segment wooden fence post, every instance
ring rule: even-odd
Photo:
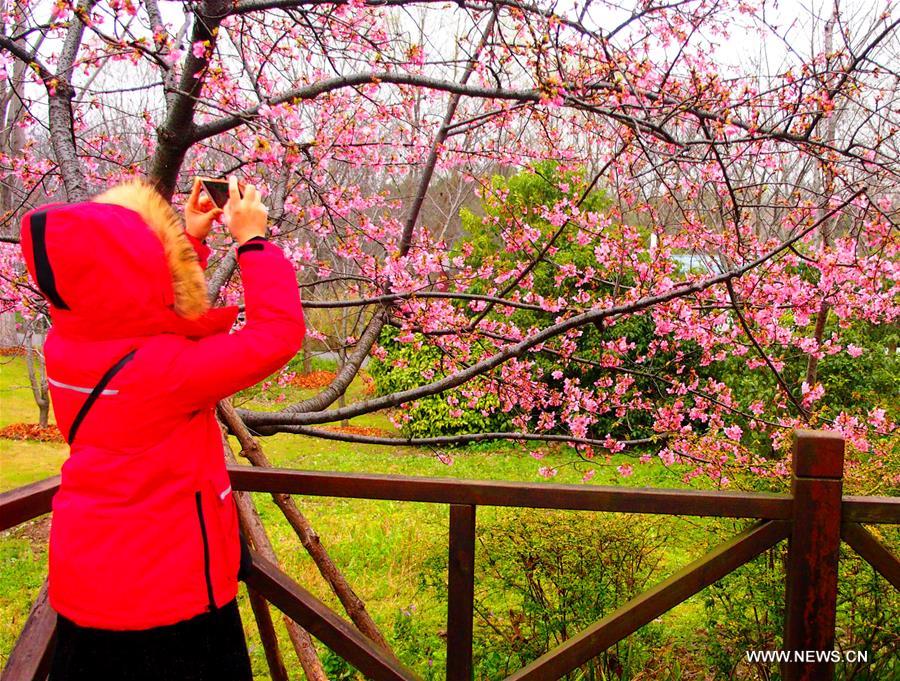
[[[474,567],[475,550],[476,506],[452,504],[450,508],[448,583],[447,659],[446,666],[447,681],[470,681],[473,677],[472,655],[473,633]]]
[[[834,649],[839,547],[840,543],[842,479],[843,475],[844,441],[838,434],[824,431],[797,430],[794,435],[792,492],[793,498],[793,525],[789,543],[786,588],[786,611],[783,648],[791,657],[782,663],[783,681],[824,681],[833,679],[834,661],[829,657]]]

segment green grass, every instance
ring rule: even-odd
[[[38,409],[33,398],[24,357],[16,356],[0,356],[0,428],[11,423],[22,422],[36,423],[38,419]],[[51,409],[51,423],[53,422]]]
[[[417,630],[440,642],[440,632],[445,629],[446,603],[422,580],[430,560],[447,552],[448,506],[440,505],[309,497],[296,499],[333,557],[404,661],[422,675],[430,675],[427,657],[432,654],[435,668],[442,663],[442,651],[430,653],[408,635],[409,617],[402,614],[412,606]],[[590,463],[579,460],[568,447],[528,448],[501,443],[451,451],[453,465],[442,464],[434,451],[425,449],[354,444],[283,434],[262,439],[266,454],[275,466],[303,469],[536,482],[545,481],[536,473],[541,465],[559,469],[553,483],[579,483],[589,467],[597,469],[591,484],[626,484],[630,486],[682,487],[680,473],[658,464],[638,465],[631,456],[621,455]],[[9,653],[43,579],[46,563],[46,519],[36,520],[0,535],[0,665]],[[253,495],[286,572],[339,612],[341,608],[284,518],[266,494]],[[68,454],[66,445],[0,440],[0,492],[55,474]],[[37,419],[23,358],[3,358],[0,373],[0,425]],[[707,535],[705,522],[661,518],[659,522],[677,522],[681,541],[669,547],[659,580],[704,551]],[[661,619],[672,638],[689,638],[703,603],[695,598]],[[255,676],[268,679],[266,664],[243,589],[240,600]],[[255,409],[274,409],[277,390],[239,398],[240,406]],[[374,414],[351,420],[352,425],[392,429],[386,415]],[[288,643],[282,647],[292,680],[303,677]],[[498,510],[480,506],[477,520],[482,527],[493,522]],[[634,475],[623,479],[614,469],[623,462],[634,462]],[[348,392],[349,403],[362,397],[363,385],[357,380]],[[312,395],[314,391],[288,390],[287,403]],[[283,643],[288,641],[280,618],[276,618]],[[241,449],[232,437],[233,451]]]

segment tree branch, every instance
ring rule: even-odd
[[[377,339],[387,319],[387,313],[382,309],[371,318],[362,334],[351,356],[341,367],[332,383],[324,390],[312,398],[286,408],[283,412],[294,414],[298,412],[324,410],[345,393]],[[398,246],[399,256],[403,258],[408,252],[412,242],[412,235],[418,220],[424,200],[431,182],[438,159],[460,100],[460,95],[454,94],[450,99],[440,128],[435,136],[424,167],[420,175],[415,196],[406,217]],[[458,86],[464,87],[474,71],[478,58],[495,26],[497,14],[493,13],[490,18],[483,32],[478,46],[469,61]]]
[[[655,295],[645,296],[635,301],[603,309],[595,309],[572,317],[550,326],[515,344],[456,373],[425,385],[333,410],[306,413],[262,412],[243,410],[238,412],[247,424],[254,427],[285,424],[306,425],[338,421],[387,408],[391,408],[416,399],[440,393],[458,386],[501,365],[511,358],[521,356],[535,347],[567,331],[589,324],[593,324],[615,315],[632,314],[675,299],[699,292],[739,277],[779,254],[791,245],[819,227],[822,221],[844,208],[865,191],[859,190],[807,227],[799,231],[794,237],[779,244],[744,266]]]
[[[803,406],[794,396],[781,375],[773,363],[754,336],[743,314],[731,281],[729,279],[725,282],[728,293],[733,305],[733,309],[745,334],[751,342],[759,355],[767,365],[773,374],[779,386],[789,400],[793,403],[805,420],[809,421],[809,413]]]
[[[609,451],[605,440],[554,434],[541,434],[518,432],[488,432],[417,438],[368,436],[334,430],[295,425],[258,426],[259,435],[271,435],[277,433],[290,433],[304,435],[329,440],[366,444],[401,446],[452,446],[478,442],[497,440],[512,440],[550,442],[557,442],[576,445],[586,445],[603,449]],[[670,436],[665,433],[658,436],[629,440],[615,440],[629,448],[667,442]]]

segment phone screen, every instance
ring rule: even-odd
[[[229,198],[229,185],[227,180],[218,179],[200,178],[203,187],[210,198],[218,208],[224,208]]]

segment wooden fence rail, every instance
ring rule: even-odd
[[[900,589],[900,561],[863,524],[900,524],[900,498],[842,496],[844,443],[836,434],[819,431],[795,431],[791,493],[789,495],[435,479],[228,466],[233,488],[241,491],[450,504],[448,597],[447,681],[471,681],[476,518],[478,505],[757,519],[758,523],[632,600],[509,677],[508,681],[558,679],[595,657],[625,637],[786,538],[788,542],[784,650],[830,650],[834,647],[839,544],[842,539],[896,588]],[[380,681],[414,680],[416,676],[264,558],[255,554],[247,585],[256,598],[266,599],[370,678]],[[55,615],[46,601],[46,584],[3,671],[2,681],[44,681],[55,632]],[[54,477],[0,495],[0,531],[49,512],[60,480]],[[824,681],[833,677],[833,662],[804,659],[782,663],[784,681]]]

